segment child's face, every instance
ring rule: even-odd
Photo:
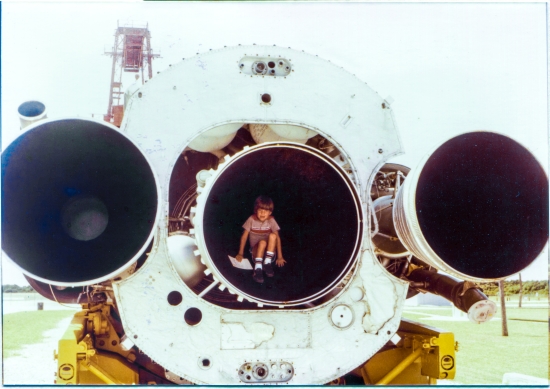
[[[257,218],[261,221],[263,222],[264,221],[271,215],[271,211],[265,209],[259,208],[258,207],[256,214]]]

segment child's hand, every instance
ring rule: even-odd
[[[284,266],[284,265],[286,262],[287,261],[282,258],[278,258],[277,260],[276,258],[276,262],[275,260],[277,266],[280,267]]]
[[[243,258],[244,257],[240,254],[238,254],[235,259],[239,262],[241,262]]]

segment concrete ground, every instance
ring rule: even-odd
[[[43,339],[40,343],[28,345],[18,352],[20,355],[4,358],[2,365],[2,381],[4,385],[53,385],[55,378],[54,374],[57,368],[56,362],[53,358],[54,352],[58,346],[58,342],[69,325],[72,317],[60,321],[55,328],[45,331]],[[65,305],[49,300],[35,293],[4,293],[2,297],[2,314],[7,314],[25,311],[36,311],[38,307],[38,302],[42,304],[43,310],[72,310],[77,311],[81,308],[79,304]]]
[[[36,344],[24,346],[19,352],[20,355],[3,359],[3,385],[53,385],[55,378],[54,374],[57,369],[57,363],[53,360],[54,352],[58,346],[58,342],[69,325],[72,317],[70,317],[60,321],[56,327],[44,333],[44,337],[42,342]]]

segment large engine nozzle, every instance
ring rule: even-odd
[[[393,215],[397,235],[406,248],[417,257],[443,271],[462,279],[477,281],[502,279],[519,272],[532,263],[541,252],[548,239],[549,208],[548,179],[542,167],[528,150],[510,138],[491,132],[472,132],[455,137],[441,145],[437,150],[423,161],[418,169],[411,171],[396,198]]]
[[[85,119],[43,120],[17,138],[2,154],[2,249],[23,272],[33,278],[53,285],[66,286],[85,285],[110,279],[130,266],[142,254],[153,237],[158,213],[158,185],[150,164],[135,144],[111,125]]]

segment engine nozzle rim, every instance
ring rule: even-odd
[[[25,130],[12,144],[14,144],[24,137],[28,136],[41,127],[51,125],[56,123],[81,122],[91,125],[97,125],[99,129],[102,126],[107,128],[123,138],[137,150],[139,150],[141,157],[150,171],[150,175],[154,184],[157,199],[154,214],[155,216],[151,220],[150,230],[140,249],[129,259],[116,269],[100,276],[78,281],[62,281],[43,277],[28,270],[23,267],[2,248],[2,255],[6,257],[15,267],[25,275],[37,281],[55,286],[72,287],[86,286],[101,283],[113,279],[128,269],[140,258],[150,245],[158,231],[163,203],[159,200],[162,193],[157,174],[151,161],[148,157],[130,137],[112,124],[96,119],[85,118],[68,116],[69,117],[49,118],[36,121],[28,125]],[[8,150],[9,146],[2,154]]]
[[[459,270],[435,252],[423,231],[418,213],[417,204],[418,193],[420,186],[419,182],[427,166],[431,163],[433,164],[432,157],[445,146],[449,145],[458,140],[469,140],[468,136],[481,141],[485,139],[495,139],[501,141],[514,152],[523,152],[531,158],[530,162],[537,166],[540,171],[537,179],[546,181],[546,188],[548,185],[548,178],[542,167],[533,155],[520,143],[504,135],[490,131],[475,131],[462,134],[454,137],[432,149],[420,162],[416,168],[412,170],[398,192],[396,196],[393,212],[393,218],[397,236],[408,250],[417,257],[440,270],[460,279],[477,282],[498,281],[519,273],[527,267],[544,251],[544,247],[547,245],[548,227],[546,227],[546,244],[542,246],[538,254],[531,257],[527,265],[520,269],[500,276],[482,277]]]
[[[194,219],[195,229],[195,237],[202,259],[216,280],[226,286],[232,294],[236,294],[242,298],[261,306],[266,305],[272,306],[287,307],[302,305],[318,299],[327,294],[342,282],[343,278],[352,271],[358,270],[356,264],[359,260],[363,238],[363,223],[364,217],[360,197],[354,184],[343,170],[327,156],[317,149],[297,143],[289,142],[266,142],[251,147],[247,147],[221,164],[207,180],[206,186],[201,189],[197,202],[196,214]],[[271,300],[255,296],[242,290],[229,281],[217,267],[209,254],[203,231],[202,217],[206,204],[206,200],[215,183],[225,170],[251,153],[276,147],[293,149],[306,152],[322,160],[330,166],[345,183],[354,201],[357,217],[356,223],[357,229],[353,252],[347,263],[331,283],[318,292],[303,298],[284,300]]]

